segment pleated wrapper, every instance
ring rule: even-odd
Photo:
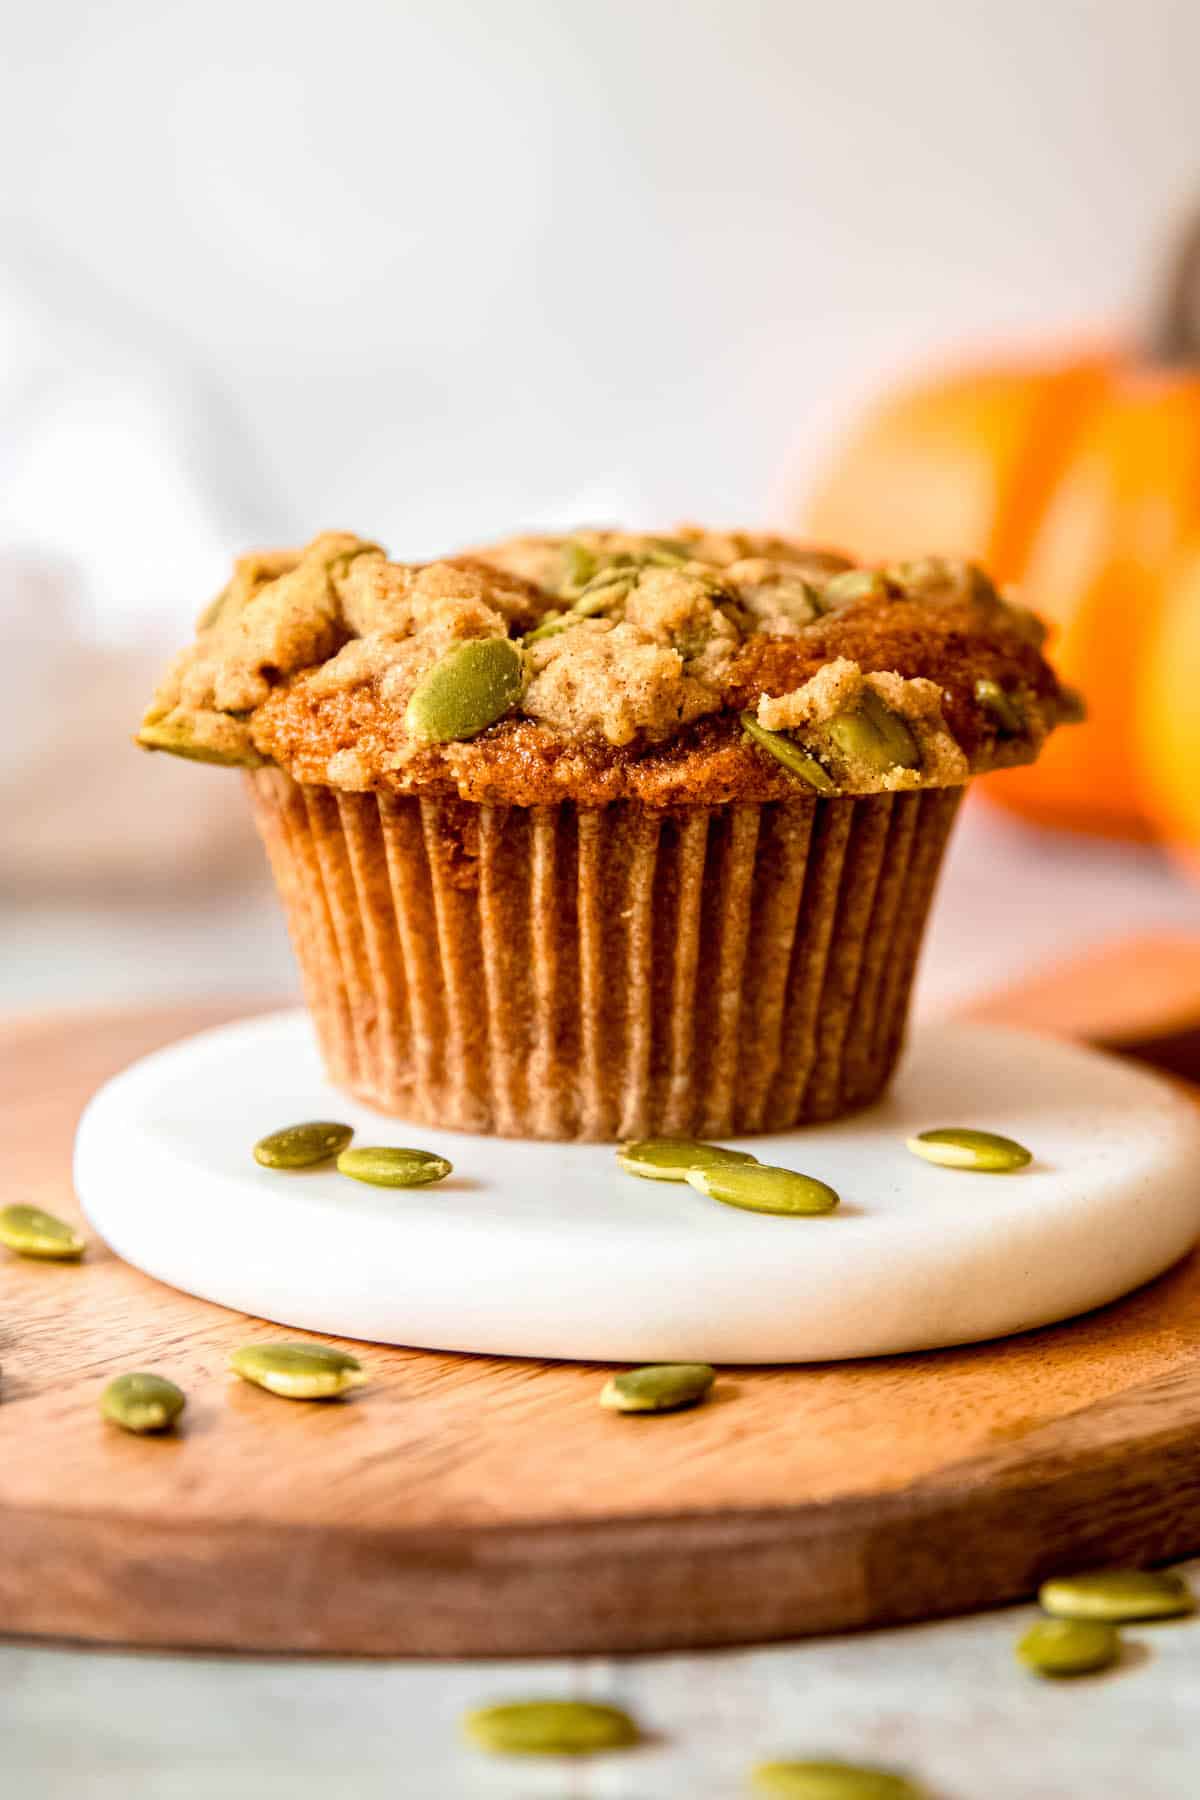
[[[657,811],[639,803],[523,807],[333,791],[267,767],[246,777],[283,905],[324,1061],[333,1084],[388,1115],[448,1129],[550,1140],[618,1140],[654,1134],[719,1137],[775,1131],[837,1117],[872,1103],[884,1090],[902,1047],[915,966],[960,788]]]

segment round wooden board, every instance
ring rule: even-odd
[[[342,1404],[301,1407],[228,1380],[225,1356],[239,1342],[279,1331],[153,1283],[95,1244],[79,1267],[4,1259],[0,1268],[0,1631],[156,1646],[419,1656],[634,1651],[760,1641],[967,1610],[1027,1594],[1046,1571],[1119,1559],[1153,1562],[1200,1547],[1200,1263],[1196,1257],[1125,1301],[1073,1324],[989,1345],[864,1363],[725,1372],[705,1408],[652,1420],[612,1416],[596,1406],[599,1368],[368,1348],[370,1385]],[[7,1194],[76,1217],[69,1172],[73,1130],[84,1101],[101,1081],[138,1055],[230,1014],[230,1007],[15,1022],[0,1041],[0,1120]],[[95,1399],[112,1372],[156,1367],[189,1392],[185,1429],[164,1440],[130,1439],[99,1420]]]

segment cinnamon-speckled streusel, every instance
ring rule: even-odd
[[[301,782],[354,791],[430,794],[517,804],[635,799],[651,805],[780,799],[796,793],[797,778],[746,735],[739,715],[789,736],[821,764],[837,791],[849,794],[961,785],[973,773],[1034,758],[1046,733],[1074,710],[1041,654],[1041,628],[970,565],[933,558],[872,574],[838,555],[767,535],[683,527],[665,536],[587,530],[564,537],[522,537],[425,565],[393,564],[375,544],[348,534],[324,533],[302,550],[240,558],[230,584],[201,618],[195,643],[171,664],[138,735],[144,747],[251,766],[274,762]],[[525,685],[513,710],[468,741],[430,744],[413,733],[405,714],[418,681],[454,644],[493,636],[522,642]],[[862,755],[830,723],[868,702],[899,718],[916,748],[905,766]],[[1007,729],[975,691],[981,678],[1000,684],[1021,730]]]

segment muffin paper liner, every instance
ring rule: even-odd
[[[922,933],[961,788],[659,812],[636,803],[526,808],[350,793],[299,784],[275,768],[246,776],[287,918],[323,1056],[332,1082],[385,1113],[449,1129],[548,1139],[614,1140],[653,1134],[729,1137],[833,1118],[874,1101],[886,1084],[900,1051]]]

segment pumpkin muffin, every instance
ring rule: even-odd
[[[933,558],[877,570],[774,536],[684,527],[665,537],[599,530],[515,539],[424,565],[391,563],[377,545],[347,534],[323,534],[302,550],[245,556],[164,678],[137,737],[143,747],[242,767],[284,905],[330,1079],[383,1112],[444,1127],[559,1140],[762,1132],[835,1117],[879,1096],[898,1057],[920,941],[947,835],[971,775],[1034,759],[1048,732],[1079,710],[1041,655],[1042,628],[971,565]]]

